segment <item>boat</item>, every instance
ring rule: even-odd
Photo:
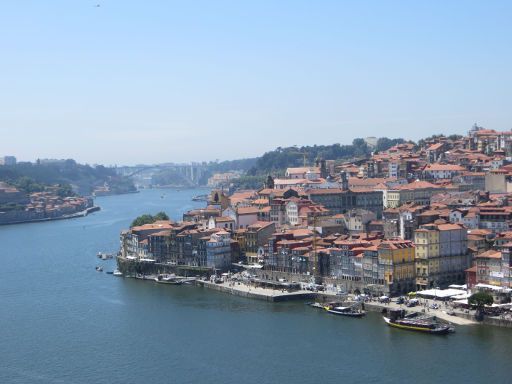
[[[204,195],[198,195],[193,197],[192,200],[193,201],[207,201],[209,196],[206,194],[202,194]]]
[[[338,303],[331,303],[324,307],[324,308],[327,312],[332,314],[351,317],[361,317],[365,316],[366,312],[363,310],[356,308],[354,305],[350,306],[344,306]]]
[[[158,283],[163,284],[170,284],[179,285],[183,283],[183,279],[178,277],[174,274],[160,274],[156,276],[154,280]]]
[[[101,272],[103,271],[103,268],[100,266],[96,266],[96,271]]]
[[[113,272],[113,275],[116,276],[123,276],[122,272],[117,269],[116,268]]]
[[[112,259],[113,258],[113,254],[109,253],[106,253],[98,252],[97,257],[101,259],[102,260]]]
[[[383,316],[384,321],[390,326],[396,328],[426,333],[442,335],[454,332],[454,328],[449,325],[438,323],[433,317],[422,317],[418,316],[410,317],[405,316],[405,310],[391,310],[389,313],[389,317]]]
[[[113,274],[113,271],[107,271],[106,274]]]

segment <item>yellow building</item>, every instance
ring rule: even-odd
[[[416,253],[415,257],[416,265],[416,281],[417,289],[425,289],[430,288],[432,277],[439,273],[439,231],[432,229],[426,229],[422,228],[415,231],[414,240],[416,248]]]
[[[470,257],[467,251],[467,230],[463,225],[457,224],[429,224],[415,231],[414,239],[416,250],[416,282],[418,290],[431,288],[461,282],[464,280],[464,272],[470,265]]]
[[[417,180],[411,183],[390,188],[384,191],[385,198],[384,199],[384,206],[387,208],[396,208],[407,203],[415,203],[421,205],[429,205],[433,194],[444,191],[444,188],[425,181]]]
[[[379,265],[382,270],[382,276],[388,293],[393,295],[402,293],[406,293],[415,288],[415,251],[414,244],[410,241],[400,239],[398,240],[387,240],[380,243],[378,247],[378,251]]]

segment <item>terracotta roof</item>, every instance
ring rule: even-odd
[[[444,143],[434,143],[436,144],[432,144],[429,148],[428,146],[427,151],[432,150],[437,150],[443,147]]]
[[[439,230],[457,230],[464,229],[464,227],[462,225],[458,224],[439,224],[438,227]]]
[[[348,191],[345,191],[340,188],[324,188],[320,189],[310,189],[305,192],[311,195],[319,195],[338,194],[345,193]]]
[[[456,171],[461,172],[466,170],[466,169],[458,165],[452,164],[442,164],[436,163],[434,164],[430,164],[425,167],[425,171]]]
[[[493,250],[489,250],[487,251],[482,253],[475,256],[477,258],[485,258],[500,259],[502,255],[503,254],[499,251]]]
[[[227,222],[234,221],[234,219],[230,217],[222,216],[214,218],[215,221],[218,222]]]
[[[437,185],[435,185],[429,182],[417,180],[413,182],[408,184],[402,185],[395,187],[395,189],[404,190],[428,189],[440,189],[441,187]]]
[[[239,207],[237,210],[238,215],[255,214],[257,214],[259,211],[260,210],[256,207]]]
[[[308,171],[312,171],[316,173],[320,173],[320,168],[318,167],[290,167],[292,168],[287,168],[286,173],[291,174],[307,173]]]

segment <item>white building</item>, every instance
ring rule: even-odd
[[[211,268],[220,269],[224,269],[228,268],[231,264],[232,260],[231,249],[231,244],[230,233],[223,231],[219,231],[219,232],[212,234],[206,245],[206,251],[207,267]]]

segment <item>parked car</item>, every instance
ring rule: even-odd
[[[410,299],[406,304],[407,307],[414,307],[418,305],[419,304],[419,300],[417,299]]]

